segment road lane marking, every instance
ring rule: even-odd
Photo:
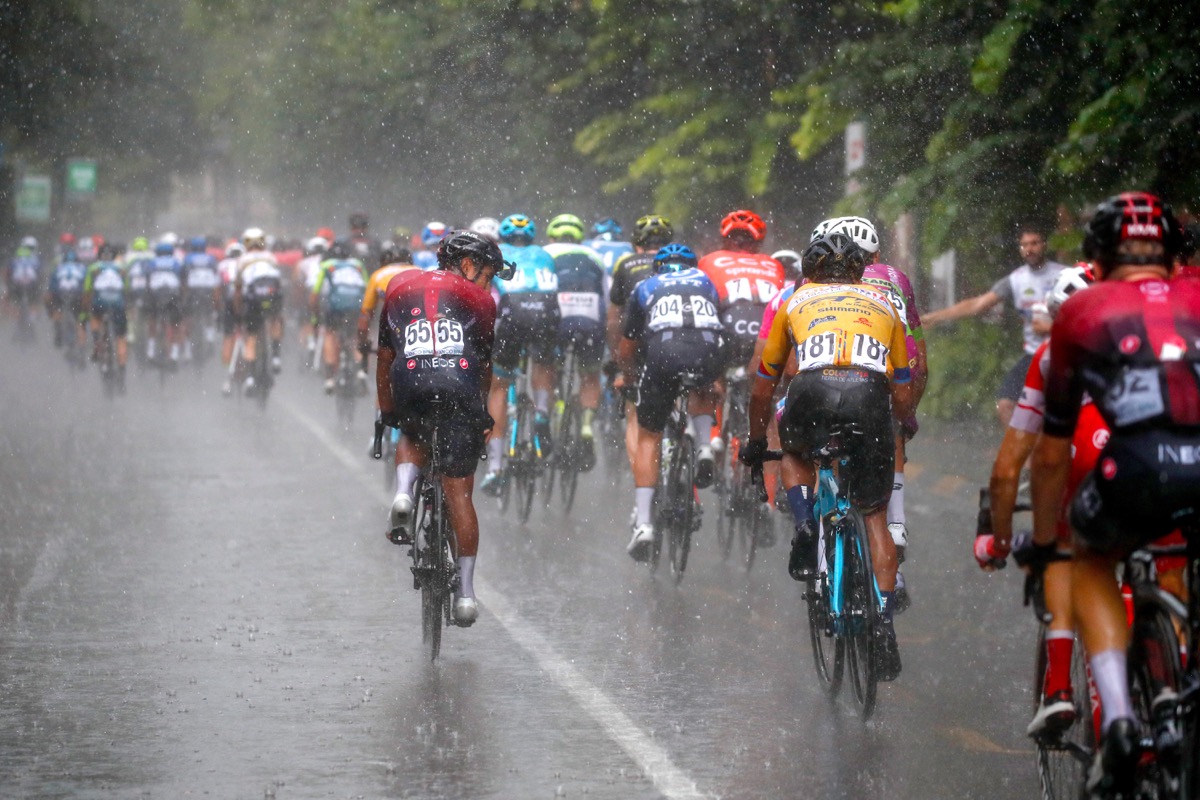
[[[663,796],[672,800],[693,800],[712,797],[700,791],[694,781],[675,765],[664,748],[634,722],[620,707],[585,677],[565,658],[557,654],[548,640],[516,612],[509,600],[486,580],[476,576],[475,582],[487,600],[482,604],[501,624],[512,638],[604,731],[641,769]],[[315,420],[286,398],[278,397],[278,404],[356,476],[373,495],[381,495],[377,475],[370,473],[363,465],[364,457],[356,457]],[[385,490],[382,494],[385,502],[391,499]]]
[[[1020,750],[1003,747],[977,731],[962,727],[954,727],[944,728],[940,727],[936,729],[938,734],[948,739],[961,748],[971,752],[1026,756],[1031,753],[1027,750]]]

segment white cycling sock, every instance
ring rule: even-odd
[[[1120,718],[1133,718],[1133,713],[1128,689],[1127,674],[1127,660],[1125,651],[1117,649],[1101,651],[1090,658],[1090,664],[1093,680],[1100,695],[1103,714],[1102,731],[1106,731],[1113,721]]]
[[[653,506],[655,491],[655,487],[637,487],[635,493],[637,508],[635,524],[639,526],[644,525],[651,524]]]
[[[550,390],[546,389],[533,389],[533,396],[535,409],[542,414],[547,414],[549,409]]]
[[[695,441],[698,447],[702,447],[709,446],[714,425],[714,419],[712,415],[702,414],[696,414],[692,419]]]
[[[473,575],[476,558],[475,556],[462,556],[458,558],[458,562],[460,573],[460,586],[459,597],[475,598],[475,594],[473,588]]]
[[[489,440],[487,444],[487,452],[489,464],[487,469],[492,472],[501,470],[503,453],[503,437],[498,436]]]
[[[396,465],[396,494],[408,494],[411,498],[413,486],[417,478],[420,474],[420,471],[416,465],[412,463],[402,463]]]
[[[905,478],[903,472],[895,472],[894,477],[893,490],[887,506],[887,522],[905,524],[906,518],[904,507],[904,494]]]

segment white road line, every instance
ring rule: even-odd
[[[555,653],[553,647],[535,628],[520,617],[507,598],[486,580],[478,577],[474,580],[485,599],[481,606],[496,617],[516,643],[530,655],[538,664],[626,753],[642,770],[664,797],[674,800],[694,800],[713,797],[700,791],[695,782],[673,763],[666,751],[647,732],[643,730],[612,700],[578,671],[567,659]],[[368,460],[365,455],[356,457],[344,447],[318,422],[287,399],[280,397],[275,401],[317,439],[335,457],[354,473],[372,494],[380,494],[377,476],[362,465]],[[390,501],[390,496],[384,491],[383,501]]]

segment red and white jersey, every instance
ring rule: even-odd
[[[706,254],[699,262],[699,269],[706,274],[716,287],[721,310],[740,302],[748,302],[763,308],[782,289],[786,281],[784,267],[769,255],[723,250]]]

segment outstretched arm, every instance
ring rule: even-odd
[[[975,297],[966,299],[946,308],[931,312],[922,316],[922,323],[932,326],[970,316],[977,316],[983,313],[1001,301],[1001,297],[993,291],[989,291]]]

